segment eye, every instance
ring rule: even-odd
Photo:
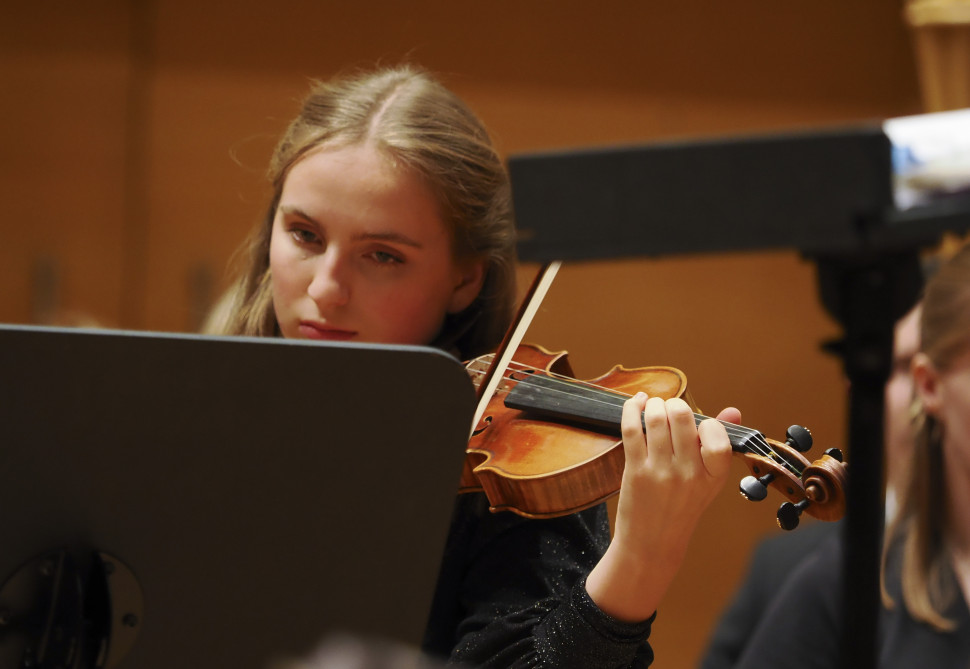
[[[370,254],[371,258],[381,265],[389,265],[402,264],[405,260],[398,255],[387,251],[377,250]]]
[[[307,229],[297,227],[290,230],[290,234],[297,243],[303,245],[310,245],[319,243],[320,239],[316,233]]]

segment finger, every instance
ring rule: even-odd
[[[646,442],[648,454],[655,457],[659,456],[670,457],[674,454],[667,414],[666,401],[659,397],[651,397],[647,401],[643,411],[643,420],[646,436]]]
[[[666,410],[668,423],[670,427],[671,440],[673,453],[679,458],[685,458],[687,462],[695,463],[699,462],[699,440],[693,411],[685,401],[679,398],[673,398],[666,401]]]
[[[732,449],[728,435],[724,425],[716,420],[708,419],[700,423],[697,430],[701,445],[700,450],[701,459],[705,468],[709,474],[716,479],[722,479],[726,477],[730,468]]]
[[[645,428],[643,422],[643,411],[648,399],[646,394],[641,391],[632,396],[624,403],[621,418],[621,432],[624,444],[624,450],[628,460],[632,457],[631,449],[640,449],[645,454],[646,444]]]
[[[741,413],[739,410],[733,407],[729,407],[724,409],[717,415],[716,419],[738,425],[740,425],[742,420]]]

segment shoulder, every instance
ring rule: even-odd
[[[749,580],[756,579],[767,585],[772,589],[777,589],[803,560],[813,555],[820,546],[839,534],[841,523],[818,522],[806,526],[795,531],[770,537],[758,544],[754,551],[748,576]],[[837,550],[836,546],[826,550]]]
[[[744,669],[768,667],[798,667],[817,669],[828,669],[838,660],[840,632],[842,619],[841,602],[842,583],[841,568],[843,550],[841,532],[836,531],[823,538],[815,547],[791,568],[766,608],[737,666]]]

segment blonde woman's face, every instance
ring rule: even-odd
[[[438,333],[447,313],[456,313],[471,304],[480,289],[483,270],[480,263],[459,263],[453,258],[450,232],[441,218],[433,194],[418,178],[396,167],[378,151],[366,145],[316,150],[295,163],[285,181],[273,225],[270,252],[274,309],[284,337],[380,343],[429,344]]]
[[[970,347],[951,360],[945,370],[938,370],[924,353],[918,353],[914,359],[913,370],[914,382],[925,412],[938,420],[942,426],[942,443],[945,473],[950,488],[964,490],[970,480]]]
[[[896,323],[894,330],[893,359],[892,372],[885,388],[885,400],[884,427],[886,455],[886,464],[889,486],[897,489],[905,480],[909,465],[914,438],[910,408],[913,400],[914,389],[911,368],[912,359],[919,349],[919,327],[920,307],[917,306]]]

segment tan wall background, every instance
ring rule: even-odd
[[[767,0],[662,3],[513,0],[396,3],[293,0],[227,2],[94,0],[83,3],[6,3],[0,14],[0,186],[4,208],[0,226],[0,322],[98,322],[104,326],[190,332],[226,280],[226,263],[248,229],[262,216],[267,193],[261,177],[271,147],[306,91],[308,78],[324,78],[343,70],[409,59],[434,70],[482,115],[506,154],[551,148],[808,127],[881,119],[922,111],[910,38],[898,3],[881,0],[771,2]],[[814,268],[792,251],[580,264],[564,267],[528,338],[553,349],[568,349],[579,377],[597,376],[615,365],[673,365],[687,372],[694,397],[710,413],[730,403],[743,409],[746,423],[780,439],[790,423],[806,424],[822,447],[845,446],[844,392],[839,364],[820,352],[819,344],[839,330],[818,304]],[[742,502],[732,482],[706,517],[653,632],[659,666],[694,667],[715,619],[737,584],[756,538],[773,532],[777,495],[760,505]],[[524,265],[525,281],[536,268]]]

